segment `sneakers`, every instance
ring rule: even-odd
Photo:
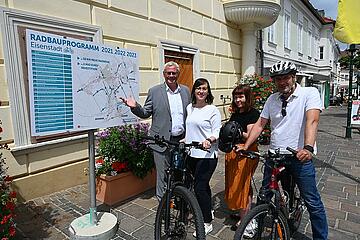
[[[212,221],[213,220],[215,219],[214,213],[214,210],[211,210]]]
[[[258,224],[256,220],[257,219],[252,219],[250,223],[246,226],[243,236],[245,237],[243,238],[253,238],[255,235],[257,230]]]
[[[213,227],[211,223],[204,223],[205,232],[205,236],[206,235],[213,231]],[[193,237],[197,238],[196,237],[196,230],[193,234]]]

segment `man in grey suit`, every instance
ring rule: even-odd
[[[125,104],[131,108],[132,113],[133,113],[140,118],[148,118],[152,115],[152,122],[150,130],[150,136],[158,135],[172,141],[178,141],[184,138],[185,131],[186,107],[191,102],[190,92],[187,86],[177,83],[180,71],[178,63],[173,62],[169,62],[164,65],[163,77],[164,75],[165,82],[149,89],[146,101],[143,107],[131,97],[126,99],[122,98],[121,99]],[[165,182],[165,169],[169,166],[170,158],[170,153],[164,148],[157,146],[152,146],[157,175],[156,195],[159,201],[163,196],[166,183]]]

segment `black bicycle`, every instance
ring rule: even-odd
[[[193,192],[193,177],[187,166],[188,153],[191,148],[195,148],[202,149],[201,143],[193,142],[189,144],[169,141],[158,136],[152,137],[148,136],[144,139],[150,140],[147,144],[155,144],[166,148],[170,151],[171,159],[170,165],[168,169],[166,169],[166,187],[164,195],[161,200],[158,207],[155,220],[155,239],[158,240],[169,239],[173,240],[188,239],[193,239],[193,232],[196,231],[196,239],[205,239],[205,233],[203,217],[201,209]]]
[[[235,233],[234,240],[249,239],[289,240],[293,233],[296,232],[300,224],[305,207],[304,201],[301,196],[293,178],[290,173],[286,172],[286,167],[289,155],[280,154],[279,150],[272,152],[269,151],[267,154],[262,155],[257,152],[249,151],[244,151],[241,153],[251,158],[258,158],[265,163],[268,164],[271,169],[271,178],[269,188],[265,190],[260,190],[258,198],[262,203],[251,209],[241,222]],[[296,155],[297,151],[288,147],[287,150]],[[270,199],[268,190],[272,192],[272,196]]]

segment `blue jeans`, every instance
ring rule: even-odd
[[[289,157],[290,164],[286,167],[287,171],[291,173],[299,189],[301,195],[305,202],[305,204],[309,213],[312,228],[313,238],[315,240],[327,240],[328,234],[328,227],[326,215],[324,207],[318,190],[316,186],[315,173],[315,169],[312,161],[308,161],[303,163],[294,157]],[[270,182],[271,174],[271,169],[268,163],[265,166],[264,175],[262,183],[262,188],[264,189],[268,188]]]

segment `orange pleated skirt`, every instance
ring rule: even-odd
[[[233,149],[233,151],[225,155],[225,197],[224,199],[229,209],[234,210],[245,209],[249,202],[249,195],[252,194],[251,182],[251,178],[256,170],[258,163],[258,159],[251,159],[243,156],[237,153]],[[254,144],[250,146],[249,150],[254,151],[258,151],[257,144]]]

